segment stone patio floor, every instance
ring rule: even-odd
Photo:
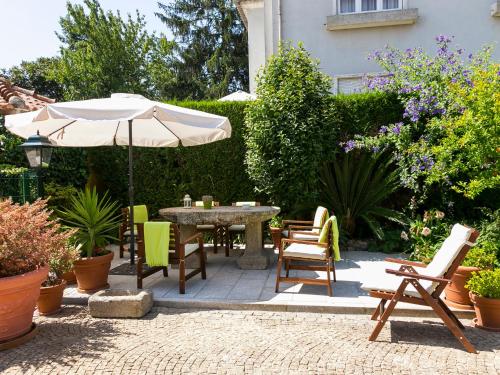
[[[241,270],[236,263],[237,258],[243,249],[231,249],[231,257],[226,257],[220,248],[218,254],[213,254],[213,248],[209,245],[207,249],[207,280],[202,280],[199,274],[186,283],[186,294],[182,295],[178,293],[178,270],[169,268],[169,277],[164,278],[161,271],[144,280],[144,287],[153,291],[156,306],[184,308],[252,309],[282,311],[365,313],[370,313],[378,302],[360,288],[363,282],[382,277],[387,264],[383,262],[387,254],[362,251],[345,251],[341,254],[343,259],[336,263],[337,282],[333,283],[333,297],[328,297],[325,286],[280,283],[280,293],[275,293],[276,267],[277,256],[271,248],[268,249],[271,259],[271,264],[267,270]],[[112,289],[136,289],[136,276],[109,275],[109,282]],[[396,314],[415,316],[434,316],[433,312],[424,307],[399,303]],[[69,286],[65,292],[65,304],[86,304],[88,296],[77,292],[75,286]],[[326,272],[292,271],[290,275],[326,278]],[[124,258],[119,259],[117,247],[113,247],[115,253],[112,268],[129,260],[127,252]],[[460,317],[472,317],[471,312],[460,312]],[[398,258],[398,254],[392,256]]]
[[[376,342],[369,342],[367,338],[374,324],[367,315],[297,313],[289,312],[178,309],[157,307],[141,320],[113,319],[92,319],[84,307],[67,307],[55,317],[35,317],[40,329],[37,336],[23,346],[0,353],[0,374],[219,374],[461,374],[500,374],[500,334],[467,327],[465,333],[478,350],[480,354],[468,354],[443,325],[434,319],[396,318],[387,323]]]

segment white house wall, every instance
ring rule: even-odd
[[[326,28],[327,17],[335,14],[335,0],[264,0],[266,11],[258,13],[253,9],[249,9],[247,15],[249,28],[250,66],[251,73],[265,61],[265,57],[277,48],[278,38],[295,42],[302,41],[305,47],[314,57],[319,59],[323,71],[334,77],[345,76],[347,91],[355,89],[353,77],[368,73],[377,72],[381,70],[376,63],[367,61],[367,56],[370,51],[383,48],[387,44],[398,48],[421,47],[429,51],[435,51],[435,36],[441,34],[454,36],[457,44],[469,52],[475,52],[483,45],[497,42],[500,35],[500,17],[492,17],[491,12],[492,0],[405,0],[404,8],[418,8],[418,18],[413,25],[388,26],[330,31]],[[500,46],[495,47],[493,58],[500,61]],[[342,90],[342,82],[335,88]],[[261,27],[265,27],[264,36],[262,35]]]

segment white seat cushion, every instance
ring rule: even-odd
[[[301,244],[293,243],[287,247],[283,252],[285,257],[293,257],[311,259],[326,260],[326,248],[319,246],[316,244]]]
[[[130,236],[131,234],[130,230],[128,230],[124,232],[124,236]],[[138,233],[136,229],[134,232],[134,235],[136,235],[136,237]]]
[[[381,291],[395,293],[398,288],[403,280],[403,277],[400,277],[393,275],[385,273],[383,277],[378,279],[367,282],[362,284],[361,289],[368,291]],[[432,293],[434,291],[434,287],[432,282],[425,280],[419,280],[419,282],[422,286],[428,293]],[[417,290],[411,285],[408,285],[405,290],[404,294],[409,296],[416,297],[421,297]],[[415,269],[418,273],[422,273],[423,268],[415,267]]]
[[[199,247],[197,243],[190,243],[185,245],[185,255],[186,257],[196,251]]]
[[[229,231],[239,231],[237,232],[245,231],[245,225],[241,224],[242,225],[237,224],[239,225],[232,225],[228,227]]]
[[[319,206],[316,211],[313,223],[314,228],[315,227],[323,227],[324,224],[327,219],[328,215],[328,211],[325,207]],[[319,234],[320,229],[313,229],[312,231]]]
[[[282,236],[286,238],[288,238],[289,232],[288,230],[283,230],[282,232]]]
[[[197,229],[200,230],[213,230],[215,229],[215,225],[197,225]]]

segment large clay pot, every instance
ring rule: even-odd
[[[275,249],[279,249],[281,245],[282,233],[283,229],[278,227],[269,227],[274,246]]]
[[[446,303],[453,307],[472,310],[472,303],[469,296],[469,290],[464,287],[472,275],[472,272],[480,271],[480,268],[475,267],[471,267],[459,266],[453,275],[451,281],[451,283],[446,286],[445,291],[445,299]]]
[[[495,331],[500,331],[500,299],[486,298],[470,293],[470,298],[473,304],[476,315],[475,323],[477,327]]]
[[[108,252],[107,254],[89,258],[83,258],[75,261],[73,266],[77,281],[79,292],[90,294],[102,289],[108,288],[110,286],[107,282],[112,259],[114,255],[113,252]]]
[[[48,267],[44,267],[37,270],[20,275],[10,277],[0,278],[0,343],[11,340],[24,335],[30,331],[32,327],[32,320],[37,300],[39,296],[41,283],[46,280],[48,273]]]
[[[62,279],[66,281],[67,285],[77,284],[76,283],[76,276],[73,270],[73,269],[67,272],[66,272],[62,275]]]
[[[66,281],[61,279],[58,285],[44,287],[42,286],[40,291],[40,295],[37,302],[38,312],[39,310],[40,315],[49,315],[54,314],[60,311],[61,307],[64,290],[66,286]]]

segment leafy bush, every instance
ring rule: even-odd
[[[91,190],[78,191],[76,196],[73,197],[69,208],[58,211],[58,213],[68,227],[77,229],[74,238],[76,245],[81,245],[82,252],[80,256],[92,257],[100,254],[109,241],[115,239],[113,234],[119,226],[121,221],[121,216],[117,213],[118,205],[116,201],[112,201],[106,192],[103,196],[99,196],[95,188]]]
[[[476,272],[474,272],[472,276],[466,284],[466,288],[470,290],[472,293],[480,296],[486,298],[500,299],[500,269],[496,269],[494,270],[487,270]]]
[[[293,209],[297,202],[311,202],[317,199],[318,168],[327,151],[331,150],[337,133],[325,125],[329,114],[330,78],[319,71],[318,62],[312,60],[307,51],[300,45],[296,48],[289,45],[281,45],[277,54],[271,57],[257,78],[257,91],[258,99],[250,103],[246,112],[246,122],[247,126],[246,141],[247,148],[246,161],[249,175],[256,186],[257,192],[266,194],[272,202],[278,204],[286,210]]]
[[[271,219],[269,222],[269,227],[278,228],[282,228],[283,224],[282,225],[283,219],[282,217],[277,215],[272,218]]]
[[[342,156],[342,161],[336,160],[325,165],[321,172],[322,198],[322,204],[334,212],[340,220],[341,228],[351,236],[355,234],[356,226],[362,220],[370,229],[377,238],[383,238],[383,232],[379,219],[391,220],[400,224],[408,223],[405,216],[399,212],[382,206],[385,202],[398,187],[398,174],[391,165],[391,161],[382,155],[371,156],[365,153],[360,155],[347,154]]]
[[[70,206],[73,196],[77,194],[78,190],[72,186],[63,186],[53,183],[49,183],[44,186],[45,193],[48,198],[47,206],[52,209],[62,208],[66,208]]]
[[[469,267],[477,267],[481,269],[485,269],[493,267],[496,261],[496,256],[494,247],[492,243],[487,242],[482,245],[479,245],[470,249],[462,265]]]
[[[55,249],[50,253],[48,261],[49,268],[49,272],[47,280],[41,285],[46,286],[50,286],[57,285],[61,282],[62,276],[65,272],[68,272],[72,269],[74,261],[78,258],[79,254],[79,249],[69,243],[66,243],[66,246],[62,246]]]
[[[66,248],[68,240],[74,231],[62,231],[60,224],[49,219],[50,213],[46,208],[46,201],[38,200],[31,204],[18,205],[7,199],[6,201],[0,201],[0,278],[18,275],[33,271],[47,264],[54,255]]]

